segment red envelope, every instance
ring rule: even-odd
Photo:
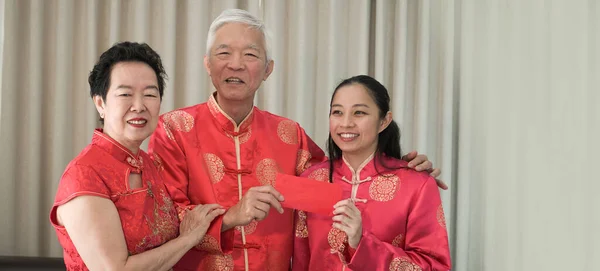
[[[282,202],[282,206],[288,208],[327,215],[332,213],[334,209],[333,206],[342,199],[342,190],[339,185],[321,181],[284,174],[277,173],[275,187],[284,197],[284,201]]]

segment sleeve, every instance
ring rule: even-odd
[[[368,231],[364,231],[361,240],[355,251],[348,251],[352,256],[349,263],[349,267],[354,270],[421,270],[425,271],[436,270],[449,270],[451,266],[447,233],[438,189],[433,178],[429,177],[424,183],[413,202],[408,216],[405,240],[405,249],[382,241]]]
[[[56,211],[58,207],[79,196],[87,195],[96,196],[108,199],[110,199],[110,191],[98,173],[92,167],[81,165],[69,165],[62,176],[58,187],[54,205],[52,206],[50,218],[51,222],[56,226],[59,226],[56,216]]]
[[[298,129],[299,147],[296,165],[296,175],[298,176],[311,166],[327,160],[327,158],[324,153],[312,139],[308,136],[303,128],[298,125]]]
[[[295,211],[295,226],[294,247],[292,263],[292,270],[309,270],[310,254],[308,235],[307,214],[303,211]]]
[[[165,185],[176,207],[180,221],[184,219],[186,213],[190,210],[194,208],[197,204],[192,204],[188,196],[188,191],[189,177],[185,151],[182,143],[185,139],[180,133],[174,130],[165,120],[167,113],[159,119],[157,128],[150,138],[148,152],[155,161],[160,160],[160,173],[164,180]],[[232,251],[234,234],[233,230],[221,232],[223,220],[223,216],[218,216],[211,224],[204,239],[196,248],[202,250],[213,252],[217,251],[227,253]]]

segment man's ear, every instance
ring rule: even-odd
[[[274,66],[274,62],[275,61],[271,60],[267,63],[266,71],[264,76],[263,81],[267,80],[268,76],[269,77],[273,70]]]

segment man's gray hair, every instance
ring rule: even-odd
[[[271,52],[268,32],[263,22],[259,19],[245,10],[237,9],[227,9],[222,12],[212,23],[209,30],[207,38],[206,55],[210,55],[210,51],[215,41],[215,35],[218,29],[219,29],[224,25],[228,23],[242,23],[247,25],[252,28],[259,30],[263,35],[264,40],[265,44],[265,51],[267,63],[272,59],[270,53]]]

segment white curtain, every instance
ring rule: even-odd
[[[465,1],[461,3],[460,13],[459,62],[459,81],[458,181],[456,204],[457,226],[455,259],[457,270],[600,270],[600,199],[597,195],[600,185],[595,169],[600,161],[597,156],[600,150],[600,88],[600,3],[596,1]]]
[[[359,74],[371,74],[391,91],[393,116],[401,127],[403,149],[426,153],[451,187],[442,194],[453,255],[454,270],[491,271],[520,270],[594,270],[600,268],[600,199],[594,195],[600,186],[593,167],[600,161],[594,154],[600,153],[600,69],[600,3],[594,0],[551,1],[535,0],[403,0],[287,0],[186,1],[136,0],[0,0],[0,111],[0,152],[3,156],[0,165],[0,255],[41,256],[61,257],[61,251],[47,217],[63,168],[89,141],[98,119],[88,93],[87,74],[100,53],[119,40],[146,41],[161,54],[169,77],[161,111],[204,102],[213,89],[202,63],[209,24],[224,8],[244,8],[263,19],[270,30],[275,69],[256,97],[256,106],[298,121],[323,148],[327,134],[328,103],[333,89],[344,78]]]

